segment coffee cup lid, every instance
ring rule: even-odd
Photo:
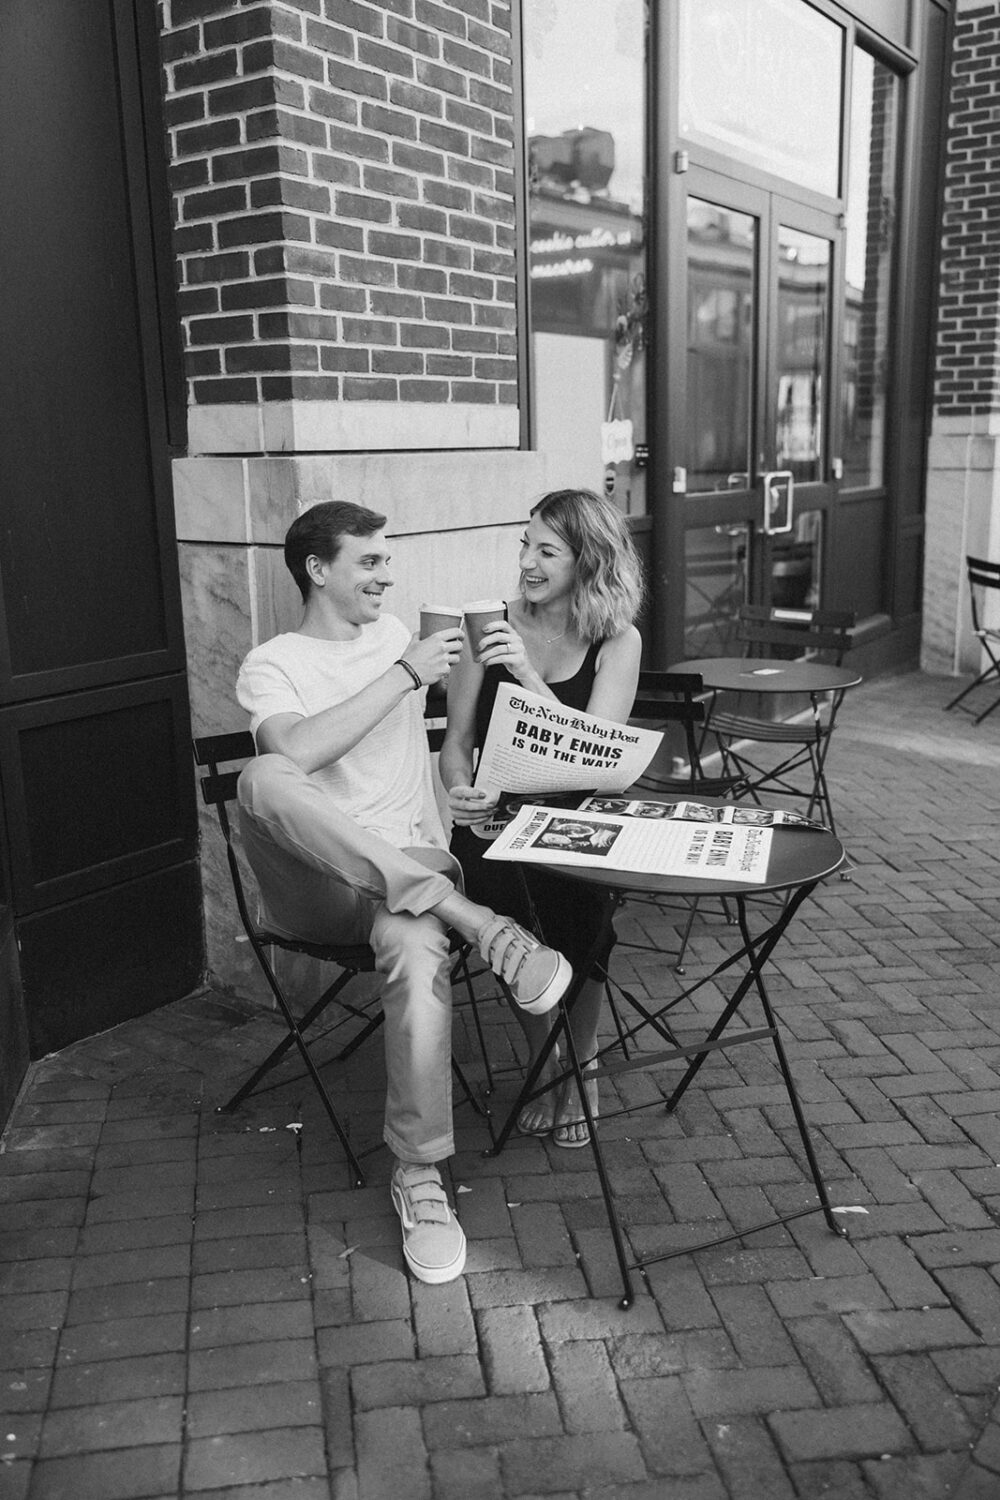
[[[466,614],[475,613],[483,613],[488,611],[505,610],[505,601],[501,599],[482,599],[466,603],[463,607]]]
[[[460,618],[463,613],[463,608],[459,606],[444,604],[430,603],[425,603],[420,606],[421,612],[437,614],[453,615]]]

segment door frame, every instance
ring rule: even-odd
[[[832,459],[836,452],[838,412],[832,393],[839,389],[843,286],[843,229],[839,214],[768,187],[758,186],[708,168],[693,166],[685,173],[682,222],[686,225],[688,201],[693,197],[752,217],[756,224],[754,243],[753,334],[749,364],[749,466],[747,486],[722,490],[685,493],[680,503],[683,548],[688,531],[709,526],[746,526],[749,557],[746,570],[746,600],[751,603],[770,604],[774,564],[782,544],[763,529],[763,486],[760,475],[780,468],[777,451],[777,403],[779,347],[779,232],[783,226],[823,239],[830,244],[820,424],[819,478],[795,483],[794,514],[818,510],[823,513],[824,541],[818,582],[821,602],[828,603],[829,563],[839,487],[832,473]],[[686,330],[688,316],[687,238],[684,234],[684,277],[678,288],[679,321]],[[669,455],[670,466],[684,467],[687,421],[677,426],[675,448]],[[686,362],[682,378],[685,403],[689,394]]]

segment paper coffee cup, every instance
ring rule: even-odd
[[[480,651],[483,631],[487,625],[506,619],[506,603],[501,599],[486,599],[465,603],[464,610],[467,631],[473,655],[477,656]]]
[[[460,607],[440,604],[423,604],[420,608],[420,636],[422,640],[439,631],[450,629],[461,628],[463,612]]]

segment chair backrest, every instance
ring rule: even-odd
[[[236,800],[238,779],[244,763],[255,755],[255,745],[249,729],[199,737],[192,740],[196,765],[209,768],[200,779],[201,794],[206,804],[215,807],[225,841],[227,860],[240,918],[246,932],[255,941],[255,933],[232,836],[228,805]],[[237,769],[225,770],[221,768],[233,762],[241,762]]]
[[[640,671],[636,694],[630,715],[630,721],[639,721],[658,727],[670,723],[680,724],[683,730],[687,757],[692,775],[700,777],[702,773],[695,726],[705,722],[707,710],[702,677],[695,673],[648,671]]]
[[[968,555],[967,559],[968,577],[970,588],[970,599],[974,630],[978,632],[982,629],[983,621],[980,615],[984,614],[978,590],[1000,589],[1000,564]]]
[[[248,730],[199,737],[192,740],[196,765],[208,768],[208,773],[199,779],[203,800],[217,810],[228,842],[230,836],[226,806],[235,800],[238,780],[242,764],[255,755],[254,739]],[[241,763],[239,769],[225,771],[220,768],[236,761]]]
[[[840,665],[844,656],[853,646],[852,631],[857,617],[850,611],[796,609],[751,605],[744,605],[740,607],[737,637],[743,644],[745,656],[761,655],[814,657],[823,654],[832,658],[832,665]]]

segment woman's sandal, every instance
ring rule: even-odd
[[[572,1095],[578,1108],[575,1079],[571,1077],[565,1082],[561,1091],[552,1133],[552,1145],[565,1149],[577,1149],[590,1145],[590,1131],[586,1118],[582,1116],[560,1119],[560,1115],[568,1106]],[[595,1076],[584,1080],[592,1116],[596,1123],[599,1113],[598,1083]],[[596,1073],[598,1062],[595,1057],[582,1065],[583,1074]]]

